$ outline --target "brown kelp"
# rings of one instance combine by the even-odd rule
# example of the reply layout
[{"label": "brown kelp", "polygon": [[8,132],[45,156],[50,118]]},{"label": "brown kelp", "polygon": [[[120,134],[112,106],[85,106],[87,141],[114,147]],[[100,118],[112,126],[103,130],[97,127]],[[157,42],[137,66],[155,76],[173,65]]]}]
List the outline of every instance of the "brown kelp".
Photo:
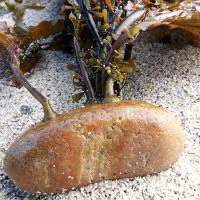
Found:
[{"label": "brown kelp", "polygon": [[[80,78],[78,80],[83,87],[89,101],[99,102],[104,99],[106,92],[106,83],[108,79],[112,79],[113,85],[113,92],[114,96],[119,96],[123,99],[123,90],[128,78],[128,74],[136,71],[136,61],[131,55],[132,48],[134,48],[134,41],[141,31],[151,31],[152,36],[159,27],[165,27],[164,31],[157,33],[157,38],[161,32],[165,34],[171,29],[180,29],[184,31],[185,35],[192,44],[199,45],[200,5],[199,1],[184,0],[164,1],[155,1],[147,0],[133,1],[103,0],[99,1],[93,0],[70,0],[65,2],[62,11],[66,16],[65,20],[44,21],[35,27],[30,27],[24,30],[21,22],[23,14],[20,16],[20,10],[33,9],[42,9],[43,7],[39,5],[25,4],[20,1],[16,1],[11,7],[9,2],[5,1],[8,8],[14,11],[16,16],[16,25],[11,33],[19,40],[18,47],[21,49],[19,59],[19,69],[24,73],[31,70],[34,67],[30,60],[33,59],[38,60],[38,51],[48,49],[55,43],[48,44],[45,48],[38,40],[54,35],[58,38],[58,33],[64,37],[70,36],[70,39],[74,37],[73,42],[68,42],[73,48],[77,58],[77,62],[76,73]],[[10,8],[15,7],[15,9]]]},{"label": "brown kelp", "polygon": [[[84,89],[88,97],[89,96],[88,92],[94,91],[95,97],[95,101],[101,101],[105,98],[106,90],[106,81],[112,79],[113,85],[113,95],[122,97],[122,90],[127,81],[128,74],[136,70],[136,62],[131,56],[131,52],[134,45],[134,41],[141,31],[151,31],[152,35],[154,31],[161,27],[167,27],[167,29],[181,29],[186,33],[185,35],[191,43],[198,44],[199,40],[200,14],[199,15],[200,7],[198,1],[183,0],[169,1],[155,1],[147,0],[134,2],[130,1],[104,0],[106,1],[89,1],[79,0],[77,1],[68,1],[67,5],[63,7],[63,10],[68,11],[68,15],[74,27],[72,34],[79,45],[74,46],[76,57],[81,57],[85,64],[85,68],[88,74],[86,78],[85,73],[84,74],[80,72],[81,77],[87,79],[87,85],[91,85],[91,87],[86,86]],[[80,51],[77,55],[77,47],[80,46]],[[88,34],[88,38],[84,36]]]}]

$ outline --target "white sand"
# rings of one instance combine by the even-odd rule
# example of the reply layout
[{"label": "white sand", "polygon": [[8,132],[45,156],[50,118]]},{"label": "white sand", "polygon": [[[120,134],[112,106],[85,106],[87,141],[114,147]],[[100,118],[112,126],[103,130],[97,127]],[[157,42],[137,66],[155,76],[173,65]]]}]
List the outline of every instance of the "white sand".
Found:
[{"label": "white sand", "polygon": [[[140,63],[140,71],[130,77],[129,84],[126,90],[126,98],[146,101],[161,106],[174,113],[182,122],[183,127],[186,132],[185,150],[183,155],[173,167],[166,171],[156,175],[126,179],[115,181],[107,181],[91,185],[65,194],[52,196],[38,195],[33,195],[20,191],[8,178],[3,170],[3,160],[6,150],[9,146],[17,137],[31,126],[40,121],[43,116],[42,109],[38,102],[23,88],[21,90],[9,86],[11,83],[11,75],[8,70],[3,67],[0,68],[0,199],[19,200],[37,199],[46,200],[80,200],[84,199],[91,200],[105,199],[114,200],[128,199],[133,200],[158,200],[162,199],[169,200],[200,200],[200,94],[200,49],[189,45],[185,46],[181,49],[176,48],[167,44],[153,43],[146,43],[143,39],[138,39],[135,45],[133,52]],[[72,82],[71,72],[65,67],[65,63],[75,62],[74,57],[57,52],[43,52],[43,57],[38,64],[34,72],[28,79],[34,87],[38,88],[51,102],[55,110],[59,112],[63,112],[77,107],[82,105],[83,101],[79,103],[73,103],[71,96],[77,91]],[[25,105],[31,109],[31,114],[22,114],[20,110]]]}]

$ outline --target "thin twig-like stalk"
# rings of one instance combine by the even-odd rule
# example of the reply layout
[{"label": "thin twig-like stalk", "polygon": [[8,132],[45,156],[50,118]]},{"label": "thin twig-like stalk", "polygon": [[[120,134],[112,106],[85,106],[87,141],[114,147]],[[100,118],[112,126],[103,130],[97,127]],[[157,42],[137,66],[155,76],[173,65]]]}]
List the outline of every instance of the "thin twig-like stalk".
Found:
[{"label": "thin twig-like stalk", "polygon": [[94,38],[97,46],[97,58],[101,57],[100,56],[101,46],[102,44],[101,39],[99,35],[98,30],[91,14],[88,10],[83,1],[84,0],[77,0],[86,23]]},{"label": "thin twig-like stalk", "polygon": [[104,69],[109,63],[110,61],[111,63],[113,56],[114,58],[115,50],[118,50],[121,46],[123,44],[127,41],[129,40],[128,35],[125,33],[123,33],[114,43],[112,46],[112,47],[107,56],[103,65]]},{"label": "thin twig-like stalk", "polygon": [[133,43],[129,43],[125,45],[125,50],[124,57],[124,61],[130,60],[131,58],[132,51],[133,45]]},{"label": "thin twig-like stalk", "polygon": [[25,77],[16,66],[17,65],[11,64],[7,66],[9,67],[9,68],[13,73],[13,74],[19,83],[23,86],[31,93],[33,97],[39,101],[43,108],[44,112],[44,117],[43,121],[45,121],[56,117],[57,116],[57,112],[56,114],[51,107],[51,106],[48,100],[38,91],[29,83]]},{"label": "thin twig-like stalk", "polygon": [[84,78],[85,83],[86,87],[86,95],[89,102],[95,102],[96,100],[95,93],[90,81],[89,76],[88,78],[88,74],[86,70],[85,64],[81,58],[80,53],[81,52],[80,47],[78,43],[78,42],[74,36],[74,46],[76,57],[76,59],[81,71],[81,73]]}]

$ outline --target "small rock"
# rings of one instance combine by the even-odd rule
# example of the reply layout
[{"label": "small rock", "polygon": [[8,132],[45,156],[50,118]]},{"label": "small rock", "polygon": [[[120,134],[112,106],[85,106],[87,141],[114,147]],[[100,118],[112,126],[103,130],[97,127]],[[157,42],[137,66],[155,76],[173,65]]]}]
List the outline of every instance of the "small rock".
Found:
[{"label": "small rock", "polygon": [[24,105],[22,105],[20,109],[21,114],[26,115],[30,115],[33,111],[31,107]]}]

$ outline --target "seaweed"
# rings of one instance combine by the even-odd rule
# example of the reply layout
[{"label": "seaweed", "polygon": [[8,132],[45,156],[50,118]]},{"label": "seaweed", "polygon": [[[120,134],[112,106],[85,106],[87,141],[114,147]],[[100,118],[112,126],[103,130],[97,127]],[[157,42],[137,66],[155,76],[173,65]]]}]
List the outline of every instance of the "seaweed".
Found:
[{"label": "seaweed", "polygon": [[11,64],[10,62],[7,66],[12,72],[15,78],[18,83],[26,88],[32,95],[35,98],[40,102],[43,108],[44,112],[44,121],[51,119],[56,117],[57,115],[53,110],[48,100],[28,82],[26,78],[23,74],[20,69],[20,55],[21,51],[19,47],[19,42],[15,36],[7,31],[3,32],[0,32],[0,43],[6,48],[10,55]]},{"label": "seaweed", "polygon": [[[20,27],[15,27],[14,31],[16,32],[19,39],[20,37],[20,48],[22,51],[20,58],[21,63],[20,68],[21,69],[23,73],[29,72],[33,69],[40,57],[39,51],[42,50],[54,49],[57,45],[56,43],[56,39],[58,39],[58,36],[62,36],[61,35],[65,30],[64,20],[59,19],[61,20],[43,21],[41,23],[34,27],[29,27],[29,30],[22,30],[18,28]],[[44,44],[42,41],[43,40],[50,37],[52,37],[52,39],[48,42]],[[63,40],[65,39],[63,37],[59,37],[60,38],[62,39],[61,43],[64,44]]]},{"label": "seaweed", "polygon": [[[137,68],[136,61],[132,56],[131,52],[134,47],[134,42],[141,32],[149,31],[158,38],[163,34],[169,34],[168,30],[179,29],[183,30],[188,40],[194,45],[199,45],[200,37],[200,6],[199,1],[183,0],[159,0],[155,1],[149,0],[127,1],[109,0],[103,0],[99,1],[93,0],[66,0],[61,12],[66,16],[65,20],[42,21],[38,26],[25,28],[21,22],[22,17],[25,9],[44,9],[41,6],[29,4],[24,6],[22,1],[16,1],[16,4],[10,4],[5,1],[8,8],[16,12],[16,26],[14,29],[14,37],[8,30],[8,34],[0,33],[0,41],[6,48],[10,49],[13,45],[12,41],[19,41],[17,44],[19,50],[16,68],[22,73],[29,71],[34,67],[27,64],[26,57],[34,59],[38,59],[38,51],[53,48],[55,42],[54,38],[58,39],[63,38],[71,45],[66,48],[73,48],[72,52],[76,54],[77,66],[73,67],[76,73],[73,78],[79,82],[74,81],[75,84],[82,86],[87,97],[87,101],[91,103],[116,101],[123,98],[123,89],[127,83],[129,74],[135,72]],[[49,37],[53,37],[52,41],[45,44],[40,41]],[[75,95],[73,100],[80,100],[84,93]],[[156,31],[163,27],[162,31]],[[12,36],[15,40],[10,40]],[[61,49],[66,47],[61,45]],[[6,36],[6,40],[2,39]]]},{"label": "seaweed", "polygon": [[[143,0],[135,2],[129,1],[113,1],[109,0],[101,1],[90,1],[78,0],[77,2],[73,1],[68,1],[72,6],[68,5],[66,9],[71,11],[70,18],[74,27],[73,35],[80,44],[80,50],[82,54],[81,58],[85,64],[86,71],[88,71],[89,76],[82,75],[86,80],[89,77],[89,81],[93,86],[95,94],[95,98],[102,102],[107,96],[107,84],[110,83],[114,89],[111,96],[119,96],[123,98],[122,90],[127,82],[129,73],[136,71],[136,63],[131,54],[132,48],[134,48],[134,41],[142,31],[156,30],[160,27],[167,27],[167,29],[181,29],[188,33],[187,36],[191,43],[198,44],[199,40],[199,31],[200,23],[199,12],[194,11],[199,9],[198,2],[187,0],[173,0],[159,1]],[[91,37],[88,39],[83,36],[89,33]],[[87,88],[86,93],[87,95],[88,90]],[[92,36],[93,40],[90,39]]]}]

